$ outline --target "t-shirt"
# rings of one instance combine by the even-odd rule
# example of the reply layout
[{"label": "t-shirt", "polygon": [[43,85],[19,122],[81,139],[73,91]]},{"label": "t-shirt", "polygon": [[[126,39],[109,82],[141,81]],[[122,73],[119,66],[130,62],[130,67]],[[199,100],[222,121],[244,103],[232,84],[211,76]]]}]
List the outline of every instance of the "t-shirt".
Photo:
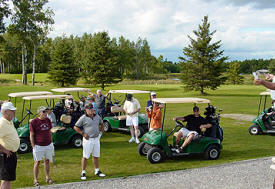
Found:
[{"label": "t-shirt", "polygon": [[34,132],[34,141],[36,145],[43,146],[47,146],[52,143],[51,133],[50,129],[51,131],[52,126],[51,122],[49,118],[45,118],[44,120],[38,119],[40,118],[35,118],[35,119],[31,121],[30,127],[30,131]]},{"label": "t-shirt", "polygon": [[99,96],[95,94],[94,93],[94,97],[96,100],[96,104],[98,109],[102,109],[105,108],[105,100],[106,96],[103,95]]},{"label": "t-shirt", "polygon": [[150,101],[147,101],[147,107],[153,106],[152,105],[152,100],[148,100]]},{"label": "t-shirt", "polygon": [[80,128],[84,130],[82,131],[87,134],[90,138],[94,138],[98,137],[100,131],[99,130],[99,125],[103,124],[103,122],[100,116],[96,114],[93,118],[90,117],[85,114],[86,115],[82,115],[76,123],[75,126],[76,126]]},{"label": "t-shirt", "polygon": [[206,120],[204,120],[206,119],[200,116],[200,115],[197,117],[194,116],[194,114],[190,114],[192,115],[188,115],[184,117],[184,120],[187,122],[186,127],[189,131],[195,131],[199,133],[201,132],[200,127],[203,124],[207,124]]},{"label": "t-shirt", "polygon": [[[131,101],[126,100],[124,105],[123,108],[126,113],[131,113],[137,111],[137,109],[140,109],[140,104],[137,99],[134,98],[133,97]],[[138,116],[138,112],[132,115],[126,115],[129,116],[134,117]]]},{"label": "t-shirt", "polygon": [[3,117],[1,117],[0,120],[0,144],[5,148],[10,151],[15,152],[18,150],[20,144],[20,140],[18,136],[17,132],[13,124],[13,122],[9,121]]}]

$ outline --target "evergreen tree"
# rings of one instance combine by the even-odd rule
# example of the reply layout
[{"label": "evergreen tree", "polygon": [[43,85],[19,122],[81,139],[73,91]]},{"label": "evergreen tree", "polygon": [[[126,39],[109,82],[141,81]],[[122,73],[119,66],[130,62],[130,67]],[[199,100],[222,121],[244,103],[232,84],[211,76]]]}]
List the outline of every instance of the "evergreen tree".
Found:
[{"label": "evergreen tree", "polygon": [[269,67],[268,68],[270,72],[274,74],[275,72],[275,59],[271,59],[273,60],[270,60]]},{"label": "evergreen tree", "polygon": [[110,39],[107,32],[100,32],[94,34],[90,42],[89,46],[87,46],[87,53],[85,54],[86,58],[84,58],[83,66],[82,70],[82,74],[87,82],[91,84],[100,84],[103,91],[106,84],[116,83],[121,81],[121,75],[119,70],[118,55],[118,51],[116,43]]},{"label": "evergreen tree", "polygon": [[230,64],[227,72],[227,83],[232,84],[242,84],[243,82],[243,76],[240,75],[240,64],[237,62],[235,62]]},{"label": "evergreen tree", "polygon": [[77,81],[79,77],[78,66],[75,64],[73,56],[73,51],[72,46],[68,39],[64,37],[60,38],[58,38],[54,45],[55,45],[55,47],[51,55],[51,60],[49,75],[49,79],[56,83],[62,87],[66,86],[72,84],[70,85],[76,84]]},{"label": "evergreen tree", "polygon": [[199,26],[198,30],[193,31],[197,39],[194,39],[188,36],[191,42],[191,44],[184,48],[183,51],[185,57],[179,57],[182,61],[181,63],[182,81],[185,85],[185,88],[189,90],[195,90],[200,91],[203,95],[205,87],[210,89],[214,90],[218,87],[224,82],[224,78],[222,76],[223,67],[222,65],[229,57],[223,57],[223,51],[218,51],[221,46],[221,41],[211,43],[212,38],[216,31],[210,32],[210,23],[208,23],[208,16],[205,16],[203,20],[203,24]]}]

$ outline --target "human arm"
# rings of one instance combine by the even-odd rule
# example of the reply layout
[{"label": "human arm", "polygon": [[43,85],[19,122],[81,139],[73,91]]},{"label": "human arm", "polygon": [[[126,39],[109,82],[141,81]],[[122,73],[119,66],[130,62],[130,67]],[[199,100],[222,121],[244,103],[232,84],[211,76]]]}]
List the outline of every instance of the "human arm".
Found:
[{"label": "human arm", "polygon": [[176,120],[185,121],[185,118],[183,117],[175,117],[174,119],[173,117],[173,121],[178,121]]},{"label": "human arm", "polygon": [[81,135],[87,140],[90,139],[88,138],[90,137],[79,128],[80,127],[74,126],[74,130]]},{"label": "human arm", "polygon": [[200,129],[205,128],[207,129],[212,127],[212,124],[208,123],[206,124],[202,124],[200,127]]},{"label": "human arm", "polygon": [[6,157],[10,157],[11,153],[11,151],[7,150],[5,147],[0,144],[0,151],[6,154],[8,156]]},{"label": "human arm", "polygon": [[34,140],[35,133],[32,131],[30,131],[30,140],[32,148],[34,148],[35,144],[35,138]]},{"label": "human arm", "polygon": [[254,79],[254,84],[259,85],[261,84],[262,85],[269,89],[274,90],[275,90],[275,83],[269,82],[262,79]]}]

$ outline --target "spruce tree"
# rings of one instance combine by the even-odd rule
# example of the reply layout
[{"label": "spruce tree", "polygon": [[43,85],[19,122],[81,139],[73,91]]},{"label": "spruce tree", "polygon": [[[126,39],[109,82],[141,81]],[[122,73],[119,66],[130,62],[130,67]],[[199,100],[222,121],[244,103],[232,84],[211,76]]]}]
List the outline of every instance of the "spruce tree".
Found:
[{"label": "spruce tree", "polygon": [[100,84],[103,91],[106,84],[116,83],[121,81],[121,72],[119,71],[118,54],[118,50],[115,40],[111,41],[109,36],[107,32],[100,32],[94,34],[89,43],[86,47],[86,52],[82,68],[82,74],[86,81],[91,84]]},{"label": "spruce tree", "polygon": [[196,38],[194,39],[187,35],[191,42],[188,46],[183,49],[183,53],[186,57],[178,57],[182,60],[181,65],[181,78],[184,85],[185,83],[185,88],[189,90],[193,90],[200,91],[201,94],[204,94],[204,89],[208,88],[214,91],[218,87],[223,83],[225,79],[222,75],[223,67],[223,63],[229,58],[223,56],[223,50],[218,50],[221,46],[221,41],[219,41],[212,43],[211,42],[216,31],[210,32],[210,23],[208,23],[208,16],[204,16],[203,23],[199,26],[198,30],[194,30],[193,32]]},{"label": "spruce tree", "polygon": [[57,39],[54,50],[53,51],[51,55],[51,62],[49,70],[49,78],[55,83],[62,87],[66,86],[67,85],[75,85],[79,77],[79,73],[78,75],[79,70],[78,66],[74,63],[73,52],[72,46],[68,39],[64,37]]},{"label": "spruce tree", "polygon": [[242,84],[243,82],[243,76],[240,75],[240,64],[238,62],[234,62],[230,64],[228,69],[227,72],[227,83],[232,84]]}]

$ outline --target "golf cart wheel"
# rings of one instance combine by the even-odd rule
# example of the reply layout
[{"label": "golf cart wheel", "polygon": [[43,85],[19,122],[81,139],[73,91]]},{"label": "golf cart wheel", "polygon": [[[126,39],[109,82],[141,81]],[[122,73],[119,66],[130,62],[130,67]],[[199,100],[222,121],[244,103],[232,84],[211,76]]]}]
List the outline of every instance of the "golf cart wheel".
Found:
[{"label": "golf cart wheel", "polygon": [[218,158],[220,154],[220,148],[218,146],[214,145],[211,145],[206,149],[205,154],[205,159],[210,160],[214,160],[218,159]]},{"label": "golf cart wheel", "polygon": [[20,145],[18,151],[18,153],[22,153],[21,154],[29,152],[31,149],[31,145],[29,141],[25,139],[20,139]]},{"label": "golf cart wheel", "polygon": [[139,126],[138,129],[138,133],[137,134],[140,139],[145,133],[144,128],[141,126]]},{"label": "golf cart wheel", "polygon": [[83,137],[80,135],[75,135],[72,139],[71,144],[73,147],[78,148],[82,147],[82,141]]},{"label": "golf cart wheel", "polygon": [[162,151],[160,150],[162,149],[157,148],[153,148],[149,150],[147,154],[147,158],[150,163],[155,164],[155,163],[159,163],[164,159],[164,155]]},{"label": "golf cart wheel", "polygon": [[104,121],[103,123],[104,127],[104,132],[108,132],[112,130],[112,129],[109,122],[108,121]]},{"label": "golf cart wheel", "polygon": [[147,155],[147,151],[145,147],[146,144],[144,142],[140,142],[142,143],[139,143],[138,148],[138,153],[142,156],[146,156]]},{"label": "golf cart wheel", "polygon": [[260,129],[258,125],[253,125],[249,127],[249,133],[252,135],[256,135],[260,134]]}]

